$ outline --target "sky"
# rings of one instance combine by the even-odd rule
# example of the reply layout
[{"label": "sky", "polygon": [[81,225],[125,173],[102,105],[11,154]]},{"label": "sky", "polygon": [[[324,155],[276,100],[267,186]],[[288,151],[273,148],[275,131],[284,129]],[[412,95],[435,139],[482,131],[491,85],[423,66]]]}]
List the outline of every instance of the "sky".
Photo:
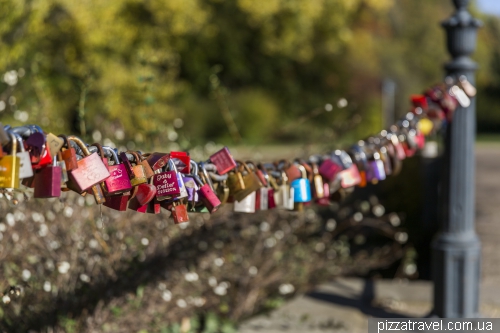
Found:
[{"label": "sky", "polygon": [[477,4],[480,10],[486,13],[493,14],[500,16],[500,0],[477,0]]}]

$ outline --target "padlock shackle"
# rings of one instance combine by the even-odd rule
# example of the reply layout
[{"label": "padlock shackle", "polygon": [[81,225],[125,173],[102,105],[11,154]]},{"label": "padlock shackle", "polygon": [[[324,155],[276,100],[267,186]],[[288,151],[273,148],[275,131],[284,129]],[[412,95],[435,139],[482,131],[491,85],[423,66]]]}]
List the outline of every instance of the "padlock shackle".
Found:
[{"label": "padlock shackle", "polygon": [[307,174],[306,168],[301,164],[297,163],[295,163],[295,166],[301,171],[301,175],[303,179],[308,179]]},{"label": "padlock shackle", "polygon": [[276,169],[281,170],[285,170],[283,169],[288,168],[290,167],[292,163],[290,161],[283,159],[276,162],[275,163]]},{"label": "padlock shackle", "polygon": [[237,169],[235,170],[238,172],[242,171],[240,169],[242,168],[246,170],[249,174],[252,172],[246,163],[240,160],[236,160],[236,161],[239,165]]},{"label": "padlock shackle", "polygon": [[[132,151],[128,150],[130,151],[126,151],[126,154],[129,154],[133,156],[134,157],[134,161],[131,161],[129,158],[129,161],[134,162],[135,162],[136,166],[137,165],[141,162],[141,160],[138,153],[136,151]],[[128,156],[127,157],[128,159]]]},{"label": "padlock shackle", "polygon": [[106,157],[102,146],[100,143],[94,143],[89,146],[93,146],[97,148],[99,156],[100,156],[102,160]]},{"label": "padlock shackle", "polygon": [[174,172],[178,173],[177,168],[172,158],[170,158],[167,163],[167,167],[168,171],[176,171]]},{"label": "padlock shackle", "polygon": [[14,133],[9,133],[9,137],[10,135],[12,145],[11,150],[11,155],[15,156],[17,152],[17,141],[16,137]]},{"label": "padlock shackle", "polygon": [[111,147],[107,146],[103,146],[104,151],[107,151],[108,153],[107,157],[108,156],[109,156],[114,160],[115,164],[116,165],[120,164],[120,161],[118,155],[115,150]]},{"label": "padlock shackle", "polygon": [[22,136],[27,137],[32,134],[32,130],[33,131],[30,127],[26,126],[12,127],[9,125],[4,126],[4,128],[5,131],[11,131]]},{"label": "padlock shackle", "polygon": [[190,165],[193,169],[191,173],[192,174],[197,175],[199,171],[198,165],[195,161],[191,159],[190,161]]},{"label": "padlock shackle", "polygon": [[205,180],[206,184],[208,184],[212,191],[214,191],[214,187],[211,179],[208,175],[207,171],[205,168],[205,164],[204,162],[200,162],[199,167],[200,170],[199,173],[201,172],[202,173]]},{"label": "padlock shackle", "polygon": [[68,142],[72,142],[76,144],[80,149],[84,156],[88,156],[91,154],[88,149],[86,145],[83,140],[82,140],[76,136],[72,135],[71,135],[67,137],[68,141]]},{"label": "padlock shackle", "polygon": [[28,126],[30,129],[38,132],[44,134],[44,133],[43,129],[39,126],[35,124],[30,124],[32,125],[28,125]]},{"label": "padlock shackle", "polygon": [[[22,137],[17,133],[13,132],[9,130],[8,132],[13,134],[15,137],[20,147],[20,153],[25,152],[25,150]],[[17,153],[17,148],[16,151]]]},{"label": "padlock shackle", "polygon": [[[217,168],[215,164],[209,162],[205,162],[204,165],[205,170],[208,170],[206,171],[216,173],[218,172]],[[225,173],[224,175],[226,175]]]},{"label": "padlock shackle", "polygon": [[227,180],[229,174],[219,175],[213,172],[208,172],[209,175],[212,181],[218,182],[222,182]]},{"label": "padlock shackle", "polygon": [[62,134],[58,135],[59,138],[62,138],[64,143],[63,142],[63,147],[66,147],[66,149],[70,149],[71,148],[70,144],[66,135]]}]

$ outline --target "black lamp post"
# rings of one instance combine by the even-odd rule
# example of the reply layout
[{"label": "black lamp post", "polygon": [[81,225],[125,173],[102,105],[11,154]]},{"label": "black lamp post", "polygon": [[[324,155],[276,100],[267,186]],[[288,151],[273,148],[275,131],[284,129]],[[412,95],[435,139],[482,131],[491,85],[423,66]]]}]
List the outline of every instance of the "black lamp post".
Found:
[{"label": "black lamp post", "polygon": [[[445,168],[442,191],[442,222],[440,231],[433,243],[434,315],[444,318],[464,318],[479,317],[479,294],[481,245],[475,230],[475,158],[474,149],[476,124],[475,101],[473,97],[470,106],[457,108],[446,133],[444,163]],[[478,66],[468,56],[475,51],[477,30],[482,23],[471,16],[467,9],[469,0],[453,0],[456,11],[449,19],[442,23],[447,35],[447,48],[453,59],[445,65],[446,75],[456,80],[464,75],[474,85],[474,74]]]}]

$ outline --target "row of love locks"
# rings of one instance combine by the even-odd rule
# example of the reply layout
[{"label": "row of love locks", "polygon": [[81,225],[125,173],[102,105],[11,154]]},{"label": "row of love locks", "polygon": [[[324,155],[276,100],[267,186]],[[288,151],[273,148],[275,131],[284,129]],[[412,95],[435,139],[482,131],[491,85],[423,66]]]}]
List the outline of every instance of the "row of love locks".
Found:
[{"label": "row of love locks", "polygon": [[93,195],[97,203],[119,211],[132,210],[143,213],[159,214],[162,208],[170,211],[175,223],[189,222],[188,212],[206,212],[213,213],[224,203],[234,203],[234,211],[251,213],[260,210],[279,208],[289,210],[300,210],[307,204],[328,205],[356,186],[362,187],[382,180],[401,171],[402,161],[424,147],[425,136],[450,121],[457,105],[467,106],[475,92],[474,87],[463,78],[455,82],[448,80],[427,90],[423,95],[411,96],[412,108],[403,119],[377,135],[361,140],[346,150],[337,150],[329,154],[312,156],[308,159],[280,160],[273,163],[261,163],[234,160],[227,146],[214,154],[206,161],[198,162],[193,161],[187,152],[173,151],[169,153],[130,151],[121,152],[98,143],[88,144],[75,136],[56,135],[44,132],[38,125],[32,125],[19,127],[0,126],[0,188],[18,191],[33,191],[34,198],[48,198],[59,197],[63,191],[74,191],[83,196]]}]

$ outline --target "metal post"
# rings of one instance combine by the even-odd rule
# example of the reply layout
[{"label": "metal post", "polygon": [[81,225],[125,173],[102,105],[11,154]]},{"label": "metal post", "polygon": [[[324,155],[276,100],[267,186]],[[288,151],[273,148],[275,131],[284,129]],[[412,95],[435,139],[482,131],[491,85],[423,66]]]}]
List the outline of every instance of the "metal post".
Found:
[{"label": "metal post", "polygon": [[395,123],[395,100],[396,84],[394,80],[388,79],[384,79],[382,82],[382,113],[383,111],[382,120],[382,128],[388,128]]},{"label": "metal post", "polygon": [[[464,318],[479,317],[479,297],[481,245],[474,226],[475,202],[475,157],[474,152],[476,121],[474,98],[469,107],[458,107],[448,128],[445,140],[444,167],[442,194],[442,202],[443,209],[441,230],[433,244],[434,315],[444,318]],[[474,72],[478,67],[468,56],[475,50],[477,30],[481,22],[473,18],[467,10],[469,0],[453,0],[456,11],[452,17],[442,23],[447,35],[447,48],[453,59],[444,66],[448,76],[455,78],[465,75],[470,82],[474,84]]]}]

